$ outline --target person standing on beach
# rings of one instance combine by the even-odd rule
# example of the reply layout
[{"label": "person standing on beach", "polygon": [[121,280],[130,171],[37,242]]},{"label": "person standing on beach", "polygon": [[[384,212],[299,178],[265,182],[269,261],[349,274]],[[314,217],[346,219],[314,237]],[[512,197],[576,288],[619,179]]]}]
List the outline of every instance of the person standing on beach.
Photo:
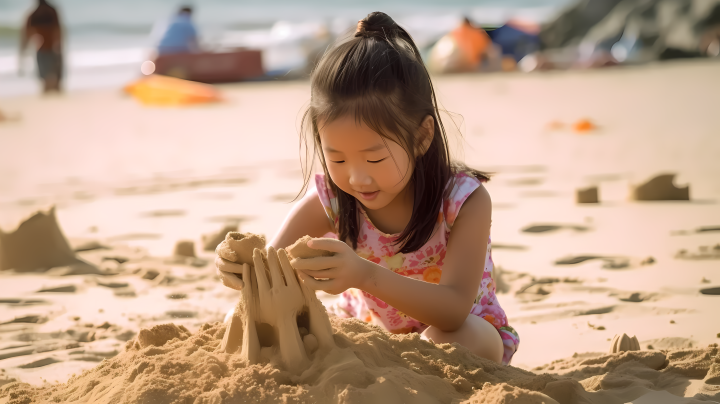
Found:
[{"label": "person standing on beach", "polygon": [[56,9],[44,0],[38,0],[37,7],[28,17],[22,30],[19,59],[19,75],[25,72],[22,66],[24,52],[31,40],[36,43],[38,74],[44,84],[43,91],[46,93],[52,91],[60,91],[60,85],[62,77],[63,64],[62,49],[62,31],[60,21]]},{"label": "person standing on beach", "polygon": [[182,53],[189,53],[198,52],[199,48],[197,35],[197,31],[191,19],[192,13],[192,8],[188,6],[184,6],[179,11],[177,15],[171,20],[158,45],[158,55]]},{"label": "person standing on beach", "polygon": [[[353,317],[376,324],[393,333],[422,333],[422,337],[438,343],[457,342],[479,356],[508,365],[519,345],[519,335],[510,325],[496,295],[490,244],[491,199],[484,185],[490,176],[450,159],[448,143],[430,77],[416,45],[408,33],[386,14],[375,11],[359,22],[354,36],[337,44],[326,51],[311,76],[311,100],[302,125],[323,169],[314,179],[315,185],[293,208],[269,245],[275,249],[285,248],[306,235],[317,238],[308,242],[309,247],[333,252],[334,256],[292,260],[291,264],[305,287],[341,296],[329,310],[341,317]],[[235,274],[242,273],[243,267],[217,256],[215,262],[218,275],[225,286],[241,290],[244,284]],[[311,182],[310,170],[305,170],[305,187]]]}]

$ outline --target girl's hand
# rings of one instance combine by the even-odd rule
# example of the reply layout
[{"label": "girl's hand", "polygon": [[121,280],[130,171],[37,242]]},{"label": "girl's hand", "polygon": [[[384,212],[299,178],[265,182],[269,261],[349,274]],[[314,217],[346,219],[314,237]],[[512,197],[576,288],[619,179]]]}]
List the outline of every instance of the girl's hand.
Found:
[{"label": "girl's hand", "polygon": [[360,257],[346,244],[338,240],[327,239],[321,240],[314,239],[307,243],[310,248],[332,251],[335,255],[328,257],[319,257],[307,259],[294,258],[290,263],[296,270],[303,283],[312,290],[321,290],[334,295],[339,294],[350,288],[362,288],[366,281],[371,278],[373,270],[372,263]]},{"label": "girl's hand", "polygon": [[227,260],[217,255],[215,260],[216,272],[223,285],[229,288],[237,290],[242,290],[244,286],[244,283],[242,279],[243,267],[248,264],[238,264]]}]

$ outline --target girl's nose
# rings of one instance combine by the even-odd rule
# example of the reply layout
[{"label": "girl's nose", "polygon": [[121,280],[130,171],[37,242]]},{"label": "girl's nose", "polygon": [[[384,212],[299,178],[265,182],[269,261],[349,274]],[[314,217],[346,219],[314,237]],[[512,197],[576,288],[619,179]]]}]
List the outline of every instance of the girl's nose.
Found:
[{"label": "girl's nose", "polygon": [[366,186],[371,184],[372,180],[370,176],[363,170],[359,169],[351,169],[349,182],[351,186],[356,187]]}]

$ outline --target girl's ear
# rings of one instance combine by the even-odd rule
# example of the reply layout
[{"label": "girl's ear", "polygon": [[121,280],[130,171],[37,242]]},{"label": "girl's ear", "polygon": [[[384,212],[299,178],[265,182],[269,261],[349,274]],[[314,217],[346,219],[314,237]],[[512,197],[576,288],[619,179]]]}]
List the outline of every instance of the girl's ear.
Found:
[{"label": "girl's ear", "polygon": [[422,156],[426,153],[430,146],[432,142],[434,135],[434,120],[431,115],[427,115],[423,120],[418,129],[418,135],[416,147],[416,157]]}]

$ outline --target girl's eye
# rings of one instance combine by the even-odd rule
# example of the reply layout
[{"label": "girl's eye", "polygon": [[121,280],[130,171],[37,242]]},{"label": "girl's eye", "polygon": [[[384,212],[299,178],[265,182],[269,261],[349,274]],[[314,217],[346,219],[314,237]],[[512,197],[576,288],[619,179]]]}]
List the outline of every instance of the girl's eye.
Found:
[{"label": "girl's eye", "polygon": [[384,158],[376,161],[372,161],[368,160],[369,163],[378,163],[385,160],[387,158]]},{"label": "girl's eye", "polygon": [[344,163],[344,161],[335,161],[329,160],[333,163]]}]

